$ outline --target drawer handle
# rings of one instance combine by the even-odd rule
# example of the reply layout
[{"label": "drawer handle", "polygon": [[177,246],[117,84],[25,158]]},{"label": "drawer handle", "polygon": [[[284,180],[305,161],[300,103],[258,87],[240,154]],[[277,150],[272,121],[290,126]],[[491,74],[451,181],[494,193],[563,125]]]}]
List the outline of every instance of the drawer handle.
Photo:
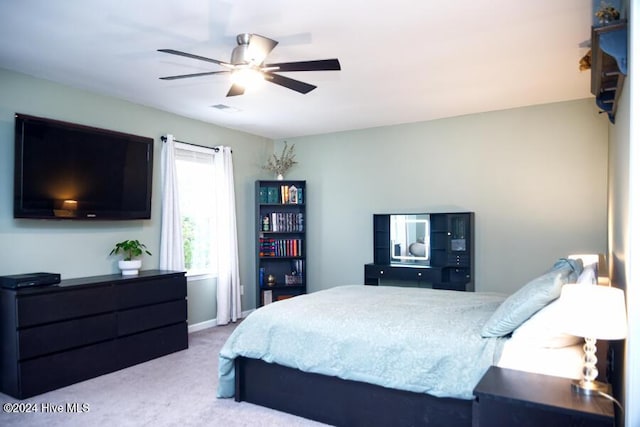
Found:
[{"label": "drawer handle", "polygon": [[418,274],[418,277],[422,276],[422,274],[420,271]]},{"label": "drawer handle", "polygon": [[383,269],[382,271],[381,269],[380,274],[383,275],[384,273]]}]

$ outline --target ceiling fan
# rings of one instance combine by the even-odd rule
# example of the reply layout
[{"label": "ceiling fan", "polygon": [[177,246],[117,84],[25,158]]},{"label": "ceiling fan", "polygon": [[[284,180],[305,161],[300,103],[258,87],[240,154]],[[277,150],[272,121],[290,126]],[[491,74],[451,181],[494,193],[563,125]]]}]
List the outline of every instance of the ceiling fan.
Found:
[{"label": "ceiling fan", "polygon": [[257,34],[241,33],[236,37],[237,45],[232,52],[230,61],[226,62],[196,55],[171,49],[158,49],[158,51],[171,54],[214,63],[226,68],[226,70],[162,77],[159,79],[166,80],[171,80],[221,74],[230,74],[232,79],[232,85],[226,96],[233,96],[242,95],[249,84],[255,80],[265,80],[298,92],[305,94],[316,88],[317,86],[276,74],[280,72],[341,70],[339,59],[332,59],[277,63],[265,64],[264,62],[268,54],[274,49],[279,42]]}]

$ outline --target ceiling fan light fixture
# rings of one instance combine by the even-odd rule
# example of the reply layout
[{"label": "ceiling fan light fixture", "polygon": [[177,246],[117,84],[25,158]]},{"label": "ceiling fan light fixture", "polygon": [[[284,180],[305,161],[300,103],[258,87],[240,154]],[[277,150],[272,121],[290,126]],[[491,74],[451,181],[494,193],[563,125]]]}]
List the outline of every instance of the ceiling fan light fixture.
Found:
[{"label": "ceiling fan light fixture", "polygon": [[159,49],[159,51],[188,58],[214,63],[222,66],[226,70],[195,73],[164,77],[159,78],[163,80],[169,80],[223,74],[229,74],[233,83],[227,93],[227,97],[243,95],[247,89],[251,91],[265,81],[297,92],[301,94],[306,94],[317,88],[317,86],[279,74],[279,72],[321,71],[342,70],[338,58],[274,63],[265,63],[265,59],[278,44],[278,42],[267,37],[250,33],[241,33],[236,37],[237,45],[231,52],[231,62],[226,62],[172,49]]},{"label": "ceiling fan light fixture", "polygon": [[231,80],[233,84],[243,87],[245,89],[253,89],[260,86],[264,81],[264,76],[262,72],[256,69],[247,67],[245,68],[239,67],[231,73]]}]

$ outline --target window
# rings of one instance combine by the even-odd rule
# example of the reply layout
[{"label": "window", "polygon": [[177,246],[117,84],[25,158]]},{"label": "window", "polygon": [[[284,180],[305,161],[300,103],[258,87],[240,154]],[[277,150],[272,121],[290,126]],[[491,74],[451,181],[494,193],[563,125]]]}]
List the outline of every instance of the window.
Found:
[{"label": "window", "polygon": [[182,227],[184,245],[185,267],[189,276],[215,275],[215,254],[213,226],[214,206],[212,188],[214,184],[213,157],[215,153],[213,149],[188,145],[189,144],[176,143],[175,159]]}]

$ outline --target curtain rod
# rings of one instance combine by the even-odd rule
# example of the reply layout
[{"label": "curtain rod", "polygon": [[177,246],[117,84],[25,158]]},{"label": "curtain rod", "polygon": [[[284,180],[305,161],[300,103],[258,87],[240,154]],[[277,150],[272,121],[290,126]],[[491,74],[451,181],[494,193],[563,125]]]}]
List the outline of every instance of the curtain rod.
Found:
[{"label": "curtain rod", "polygon": [[[180,143],[194,146],[204,148],[212,149],[216,152],[218,152],[220,148],[216,147],[210,147],[188,142],[178,140],[174,138],[174,141]],[[167,137],[164,135],[162,135],[161,138],[162,141],[165,142],[167,141]]]}]

